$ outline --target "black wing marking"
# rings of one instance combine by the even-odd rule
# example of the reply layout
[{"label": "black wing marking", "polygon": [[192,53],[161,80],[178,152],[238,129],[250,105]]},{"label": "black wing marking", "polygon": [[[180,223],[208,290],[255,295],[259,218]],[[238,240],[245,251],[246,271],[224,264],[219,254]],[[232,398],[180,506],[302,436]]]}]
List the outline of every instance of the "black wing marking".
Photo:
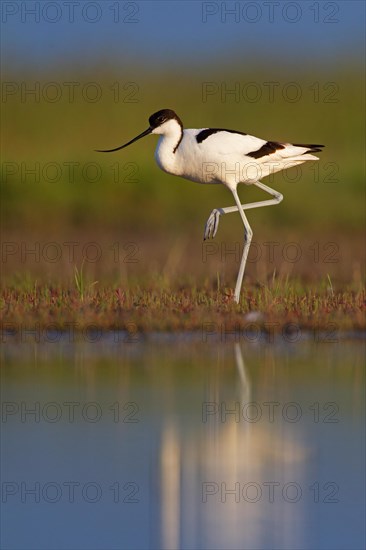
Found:
[{"label": "black wing marking", "polygon": [[209,128],[203,130],[196,135],[196,139],[197,143],[201,143],[211,135],[221,131],[242,135],[248,135],[245,133],[233,130],[221,128]]},{"label": "black wing marking", "polygon": [[322,147],[323,149],[324,145],[316,144],[292,144],[295,146],[308,148],[308,149],[304,154],[308,153],[321,152],[322,152]]},{"label": "black wing marking", "polygon": [[[250,153],[246,155],[256,159],[272,154],[279,150],[285,149],[287,144],[282,143],[273,141],[268,141],[259,149]],[[322,151],[323,145],[313,144],[288,144],[288,146],[292,146],[306,148],[308,149],[302,154],[313,153]]]},{"label": "black wing marking", "polygon": [[255,151],[248,153],[246,155],[256,159],[275,153],[278,150],[284,149],[285,147],[284,145],[278,142],[271,141],[267,141],[261,148]]}]

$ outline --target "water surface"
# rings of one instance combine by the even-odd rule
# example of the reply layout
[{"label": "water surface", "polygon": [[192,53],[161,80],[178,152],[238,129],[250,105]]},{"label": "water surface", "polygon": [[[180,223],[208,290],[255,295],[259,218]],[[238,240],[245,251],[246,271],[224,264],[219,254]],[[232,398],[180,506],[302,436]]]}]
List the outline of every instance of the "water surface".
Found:
[{"label": "water surface", "polygon": [[166,338],[129,342],[122,338],[105,338],[97,343],[59,339],[53,343],[5,341],[2,353],[2,547],[9,549],[224,549],[360,549],[364,547],[365,480],[364,471],[364,345],[358,341],[316,343],[311,339],[296,344],[202,341]]}]

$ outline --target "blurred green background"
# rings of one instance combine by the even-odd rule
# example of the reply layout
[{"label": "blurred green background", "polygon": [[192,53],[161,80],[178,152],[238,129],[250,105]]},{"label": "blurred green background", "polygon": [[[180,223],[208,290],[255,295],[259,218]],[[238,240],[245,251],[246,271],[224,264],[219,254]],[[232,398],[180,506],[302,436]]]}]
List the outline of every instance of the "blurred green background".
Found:
[{"label": "blurred green background", "polygon": [[[264,283],[277,274],[316,281],[329,275],[334,283],[359,282],[363,275],[364,257],[364,113],[364,86],[358,56],[363,38],[355,3],[337,3],[338,11],[329,22],[330,14],[321,12],[317,21],[307,2],[300,2],[302,18],[295,25],[283,18],[270,23],[262,18],[254,25],[218,14],[204,20],[205,3],[137,2],[136,25],[114,26],[102,19],[93,26],[76,17],[74,26],[63,20],[53,26],[43,22],[21,26],[21,21],[9,18],[3,34],[2,133],[1,214],[3,249],[2,263],[3,283],[26,278],[49,283],[72,284],[75,268],[84,264],[90,281],[115,282],[161,275],[200,285],[207,279],[232,286],[240,256],[235,247],[242,247],[243,231],[239,215],[223,216],[214,243],[202,244],[204,223],[213,208],[232,205],[232,196],[224,186],[199,185],[161,172],[153,159],[158,138],[151,136],[122,151],[107,155],[94,152],[123,144],[146,128],[149,115],[161,108],[174,108],[188,128],[215,126],[234,129],[272,140],[326,145],[320,159],[264,180],[285,195],[281,205],[248,212],[255,237],[246,274],[248,281]],[[268,198],[257,189],[241,185],[238,190],[243,202]],[[96,243],[87,254],[82,249],[89,243]],[[13,30],[23,28],[16,43]]]},{"label": "blurred green background", "polygon": [[[5,250],[4,275],[11,276],[14,269],[25,268],[43,278],[50,274],[58,280],[69,277],[74,264],[80,265],[84,243],[97,242],[103,257],[112,260],[114,242],[122,249],[131,241],[139,251],[136,264],[125,261],[128,250],[119,258],[127,269],[138,275],[149,269],[159,272],[167,263],[170,249],[175,248],[174,268],[204,274],[202,234],[205,222],[213,207],[232,205],[232,196],[223,186],[199,185],[161,172],[153,159],[158,138],[151,136],[122,151],[107,155],[96,153],[93,149],[119,146],[146,128],[148,115],[160,108],[174,108],[188,127],[228,127],[270,139],[298,142],[318,142],[326,145],[318,163],[310,163],[274,176],[268,184],[282,192],[285,200],[278,206],[260,209],[249,213],[255,241],[261,245],[262,259],[269,261],[269,248],[262,243],[277,242],[275,260],[283,261],[282,247],[296,241],[301,248],[301,258],[295,265],[301,276],[307,267],[316,274],[321,267],[344,280],[352,279],[352,266],[365,258],[362,244],[364,224],[364,174],[361,160],[364,149],[362,87],[356,72],[343,69],[330,75],[290,73],[279,76],[267,74],[264,81],[259,73],[251,72],[250,79],[222,71],[220,79],[189,73],[179,75],[179,80],[169,73],[154,76],[141,68],[139,81],[121,81],[118,74],[98,72],[80,79],[74,74],[49,74],[47,79],[38,80],[40,102],[36,102],[31,95],[22,102],[22,90],[35,89],[35,81],[6,78],[7,82],[17,82],[18,90],[3,104],[2,221],[3,241],[18,244]],[[208,249],[216,271],[235,266],[235,257],[222,258],[221,247],[225,240],[229,247],[242,242],[242,231],[239,216],[231,215],[223,218],[215,241],[219,249]],[[88,268],[111,278],[118,276],[117,262],[111,261],[109,266],[92,260]],[[243,202],[265,198],[258,190],[243,185],[238,188]],[[333,251],[329,243],[336,243],[335,263],[322,261]],[[65,82],[78,82],[72,101]],[[76,242],[71,260],[63,243]],[[98,90],[102,94],[98,102],[85,99],[87,93],[91,99]],[[56,256],[58,249],[63,256],[54,262],[46,260]],[[58,248],[43,248],[49,242],[57,243]],[[273,82],[273,100],[269,95],[269,82]],[[250,103],[247,98],[257,96],[258,101]],[[58,94],[61,98],[58,102],[49,101]],[[313,256],[311,267],[306,260]],[[270,274],[274,265],[267,265]],[[298,101],[288,101],[297,95]],[[236,95],[228,92],[236,89]]]}]

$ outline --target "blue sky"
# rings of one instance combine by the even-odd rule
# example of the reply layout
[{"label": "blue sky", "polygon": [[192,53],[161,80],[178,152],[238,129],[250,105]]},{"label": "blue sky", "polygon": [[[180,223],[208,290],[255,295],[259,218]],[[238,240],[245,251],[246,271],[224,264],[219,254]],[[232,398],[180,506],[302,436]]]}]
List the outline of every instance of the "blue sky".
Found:
[{"label": "blue sky", "polygon": [[143,62],[156,71],[174,65],[196,67],[239,59],[253,65],[259,59],[278,66],[289,64],[301,64],[305,65],[361,61],[363,56],[365,10],[363,1],[299,1],[295,2],[267,1],[224,2],[178,1],[146,1],[126,2],[110,0],[92,2],[76,1],[1,1],[2,36],[2,68],[50,68],[81,63],[86,66],[103,63],[121,67],[128,62]]}]

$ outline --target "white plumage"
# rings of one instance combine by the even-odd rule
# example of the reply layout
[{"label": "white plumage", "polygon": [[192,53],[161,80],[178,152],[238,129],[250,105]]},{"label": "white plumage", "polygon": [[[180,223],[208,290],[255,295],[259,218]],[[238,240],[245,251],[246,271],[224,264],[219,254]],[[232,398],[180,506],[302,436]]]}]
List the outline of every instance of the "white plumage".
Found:
[{"label": "white plumage", "polygon": [[[214,209],[211,213],[205,226],[204,239],[214,237],[217,231],[220,215],[239,210],[244,226],[244,248],[235,290],[235,300],[239,302],[241,286],[250,245],[253,233],[243,210],[276,204],[282,201],[283,197],[280,193],[262,183],[261,179],[276,172],[310,161],[319,160],[312,153],[321,152],[323,145],[282,143],[274,141],[269,141],[241,132],[219,128],[183,129],[183,123],[173,110],[165,109],[152,114],[149,120],[149,128],[126,144],[116,148],[101,152],[111,152],[116,151],[151,133],[160,135],[155,154],[156,163],[163,171],[195,182],[207,184],[223,184],[230,189],[236,202],[236,206]],[[237,194],[237,187],[239,183],[255,185],[271,195],[272,199],[242,205]]]}]

